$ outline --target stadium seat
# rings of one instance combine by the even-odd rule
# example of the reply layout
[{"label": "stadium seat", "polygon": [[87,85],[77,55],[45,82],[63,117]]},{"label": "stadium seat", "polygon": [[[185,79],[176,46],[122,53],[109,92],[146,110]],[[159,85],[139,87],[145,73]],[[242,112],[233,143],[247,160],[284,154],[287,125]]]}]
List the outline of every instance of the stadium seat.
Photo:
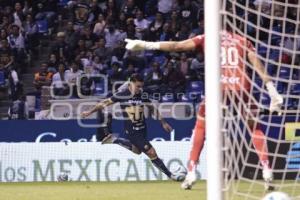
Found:
[{"label": "stadium seat", "polygon": [[270,102],[270,97],[266,94],[261,94],[260,96],[259,103],[260,101],[262,105],[269,106]]},{"label": "stadium seat", "polygon": [[161,56],[156,56],[154,57],[154,61],[159,63],[160,67],[161,66],[165,63],[166,57],[163,55],[159,55]]},{"label": "stadium seat", "polygon": [[103,95],[105,91],[105,87],[104,83],[100,82],[101,83],[97,82],[99,83],[95,83],[94,95],[97,95],[95,96],[99,95]]},{"label": "stadium seat", "polygon": [[197,92],[203,94],[204,94],[204,83],[201,81],[194,81],[190,82],[190,83],[187,89],[189,93],[190,91],[190,93],[193,92]]},{"label": "stadium seat", "polygon": [[142,74],[145,78],[152,70],[152,69],[148,67],[148,68],[143,69]]},{"label": "stadium seat", "polygon": [[2,71],[0,71],[0,86],[4,86],[5,84],[5,79],[4,72]]},{"label": "stadium seat", "polygon": [[48,33],[48,24],[47,20],[38,20],[36,21],[38,28],[38,32],[42,34],[44,34]]},{"label": "stadium seat", "polygon": [[282,94],[283,93],[285,93],[285,89],[286,89],[283,83],[281,82],[277,82],[277,86],[276,87],[278,92]]},{"label": "stadium seat", "polygon": [[162,102],[174,102],[175,101],[174,96],[174,95],[170,93],[170,94],[163,95],[161,101]]},{"label": "stadium seat", "polygon": [[279,76],[280,78],[289,79],[291,78],[290,71],[290,69],[289,68],[281,67],[279,71]]},{"label": "stadium seat", "polygon": [[300,84],[299,83],[297,84],[292,84],[291,87],[291,94],[296,95],[300,95]]},{"label": "stadium seat", "polygon": [[64,7],[68,5],[68,2],[71,0],[59,0],[57,5],[61,7]]},{"label": "stadium seat", "polygon": [[259,54],[264,57],[266,56],[267,52],[267,47],[264,45],[259,44],[258,47],[258,54]]}]

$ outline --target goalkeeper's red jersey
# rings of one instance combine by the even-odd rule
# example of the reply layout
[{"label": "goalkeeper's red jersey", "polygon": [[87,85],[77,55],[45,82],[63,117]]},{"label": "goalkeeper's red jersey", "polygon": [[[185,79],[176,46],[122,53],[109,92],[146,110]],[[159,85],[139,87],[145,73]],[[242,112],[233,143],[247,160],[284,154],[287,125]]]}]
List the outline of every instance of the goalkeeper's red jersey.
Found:
[{"label": "goalkeeper's red jersey", "polygon": [[[256,51],[250,41],[243,37],[239,35],[231,33],[226,31],[222,31],[221,36],[221,81],[223,90],[240,90],[243,88],[249,91],[250,87],[250,77],[248,77],[245,64],[247,61],[247,52],[252,51]],[[204,54],[204,49],[205,35],[198,35],[192,39],[196,45],[196,50]]]}]

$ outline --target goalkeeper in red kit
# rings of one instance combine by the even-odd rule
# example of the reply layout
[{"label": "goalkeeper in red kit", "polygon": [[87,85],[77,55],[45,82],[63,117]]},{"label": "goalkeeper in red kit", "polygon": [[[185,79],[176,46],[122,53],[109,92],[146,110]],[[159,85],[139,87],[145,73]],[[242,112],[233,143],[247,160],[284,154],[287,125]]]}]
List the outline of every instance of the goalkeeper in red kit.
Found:
[{"label": "goalkeeper in red kit", "polygon": [[[251,78],[247,74],[246,66],[242,60],[248,60],[257,74],[258,74],[265,84],[267,90],[271,100],[269,109],[271,113],[275,111],[279,113],[283,102],[283,98],[277,91],[270,77],[265,71],[264,67],[258,58],[254,48],[250,41],[240,35],[226,31],[221,31],[221,81],[223,94],[229,93],[234,95],[235,102],[242,101],[246,104],[254,104],[253,97],[249,96],[251,87]],[[127,43],[126,48],[131,51],[150,50],[158,50],[170,52],[193,51],[204,53],[204,49],[205,35],[198,35],[196,37],[182,41],[174,42],[150,42],[138,40],[125,39]],[[205,135],[205,102],[203,101],[200,105],[192,138],[192,145],[189,157],[188,169],[188,173],[182,185],[182,188],[187,189],[191,189],[196,180],[196,167],[198,163],[200,154],[204,145]],[[247,110],[239,111],[239,112],[244,113],[243,116],[249,128],[252,141],[260,162],[263,168],[263,177],[265,181],[265,185],[266,189],[271,189],[270,182],[272,181],[273,177],[272,169],[270,168],[266,138],[263,132],[256,121],[249,119],[245,116]],[[227,97],[223,95],[223,102],[229,102],[225,98]]]}]

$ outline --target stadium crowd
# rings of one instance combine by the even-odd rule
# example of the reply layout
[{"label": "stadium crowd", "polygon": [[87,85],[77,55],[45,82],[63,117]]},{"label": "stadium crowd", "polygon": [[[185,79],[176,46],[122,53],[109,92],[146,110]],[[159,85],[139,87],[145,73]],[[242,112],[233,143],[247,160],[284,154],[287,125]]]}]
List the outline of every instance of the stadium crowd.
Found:
[{"label": "stadium crowd", "polygon": [[[126,81],[130,75],[137,72],[143,75],[145,80],[145,90],[151,94],[153,98],[159,101],[190,101],[199,102],[204,94],[203,90],[204,68],[204,56],[193,52],[177,53],[151,52],[153,51],[130,52],[125,49],[125,38],[153,41],[177,41],[187,39],[204,33],[204,19],[203,0],[148,0],[142,1],[130,0],[2,0],[0,4],[0,81],[1,88],[7,86],[12,102],[24,102],[24,94],[22,87],[21,75],[25,73],[32,59],[41,60],[40,68],[33,76],[33,83],[36,89],[35,94],[39,99],[43,86],[53,86],[55,96],[70,96],[67,98],[80,98],[81,94],[87,96],[101,95],[106,86],[99,74],[107,76],[108,82],[108,87],[110,91],[114,83],[118,81]],[[246,28],[248,34],[267,43],[266,45],[260,45],[258,51],[261,55],[266,56],[266,49],[269,33],[260,32],[258,37],[254,26],[257,22],[264,23],[263,27],[279,32],[295,30],[294,24],[286,24],[283,29],[282,20],[271,24],[269,19],[262,16],[260,21],[254,13],[237,8],[232,10],[242,18],[250,17],[253,25]],[[43,52],[38,52],[38,48],[44,35],[49,35],[50,50],[46,60],[41,59]],[[267,0],[252,0],[247,6],[257,9],[265,9],[265,13],[271,12],[270,5]],[[278,35],[274,34],[271,39],[272,45],[284,45],[287,49],[292,48],[295,40],[288,38],[284,38],[283,44]],[[287,63],[291,62],[289,51],[280,57],[278,51],[269,53],[270,59],[281,60]],[[298,15],[291,9],[287,16],[293,19]],[[280,6],[273,11],[277,11],[276,16],[283,16]],[[245,28],[242,23],[238,23],[241,29]],[[86,75],[78,81],[77,76]],[[298,50],[300,47],[300,43],[296,40]],[[243,4],[247,1],[239,1]]]}]

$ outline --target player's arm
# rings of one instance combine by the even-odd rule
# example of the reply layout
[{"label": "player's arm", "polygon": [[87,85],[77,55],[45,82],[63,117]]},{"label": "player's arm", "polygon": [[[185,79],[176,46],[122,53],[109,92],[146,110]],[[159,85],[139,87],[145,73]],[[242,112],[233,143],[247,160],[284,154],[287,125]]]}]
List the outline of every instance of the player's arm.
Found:
[{"label": "player's arm", "polygon": [[283,98],[278,92],[271,79],[271,78],[265,70],[263,65],[259,58],[258,58],[256,53],[253,51],[249,51],[247,56],[250,63],[251,63],[255,70],[258,74],[265,84],[269,95],[271,99],[270,106],[270,112],[277,111],[280,115],[281,106],[283,102]]},{"label": "player's arm", "polygon": [[191,51],[196,49],[196,45],[193,39],[189,39],[181,41],[158,42],[150,42],[146,41],[138,40],[125,39],[126,44],[127,42],[126,49],[133,51],[150,50],[157,50],[171,52]]},{"label": "player's arm", "polygon": [[109,97],[108,99],[104,99],[104,100],[98,103],[91,109],[87,111],[82,112],[81,115],[83,118],[87,117],[95,112],[100,111],[98,110],[102,110],[106,107],[108,107],[108,106],[113,104],[114,103]]},{"label": "player's arm", "polygon": [[168,123],[161,115],[159,111],[156,106],[153,105],[153,104],[149,104],[147,105],[150,111],[150,113],[155,114],[153,115],[157,115],[157,119],[160,121],[162,126],[166,132],[170,133],[173,129]]}]

